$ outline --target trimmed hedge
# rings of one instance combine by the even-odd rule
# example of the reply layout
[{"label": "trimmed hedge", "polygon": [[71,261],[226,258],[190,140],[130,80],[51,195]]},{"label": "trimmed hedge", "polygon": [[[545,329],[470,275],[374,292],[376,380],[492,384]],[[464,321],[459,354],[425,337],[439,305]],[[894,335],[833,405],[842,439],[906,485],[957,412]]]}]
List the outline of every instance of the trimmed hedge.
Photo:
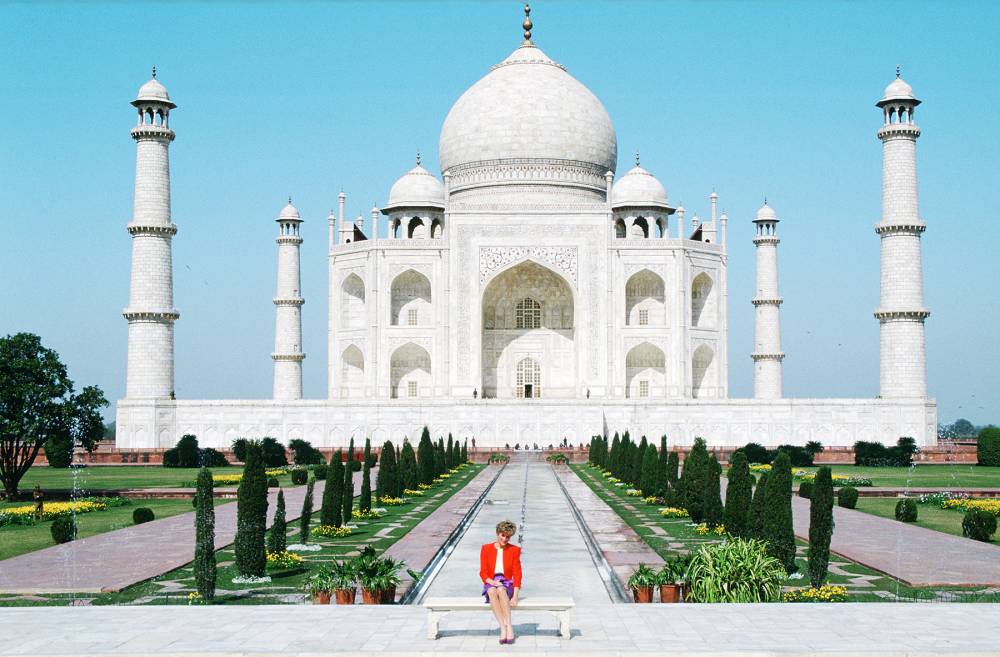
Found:
[{"label": "trimmed hedge", "polygon": [[838,496],[838,505],[844,508],[855,509],[858,498],[858,493],[857,489],[851,486],[844,486],[839,489]]},{"label": "trimmed hedge", "polygon": [[997,529],[997,518],[993,513],[980,509],[971,509],[966,512],[962,524],[963,535],[978,541],[988,542]]},{"label": "trimmed hedge", "polygon": [[916,522],[918,515],[918,511],[916,501],[910,498],[905,498],[898,501],[895,508],[895,519],[902,522]]},{"label": "trimmed hedge", "polygon": [[308,471],[303,469],[298,470],[293,470],[290,472],[291,480],[292,484],[297,485],[302,485],[307,483],[308,479]]},{"label": "trimmed hedge", "polygon": [[978,465],[985,466],[1000,466],[1000,428],[991,425],[984,428],[979,432],[977,439],[977,453]]},{"label": "trimmed hedge", "polygon": [[267,488],[276,488],[280,486],[279,481],[277,477],[272,476],[267,478]]},{"label": "trimmed hedge", "polygon": [[798,496],[802,498],[809,499],[811,498],[812,493],[814,485],[812,481],[804,481],[800,483],[798,490]]},{"label": "trimmed hedge", "polygon": [[139,507],[134,509],[132,514],[133,522],[135,525],[141,524],[155,520],[155,515],[152,509],[147,507]]},{"label": "trimmed hedge", "polygon": [[315,479],[321,481],[326,480],[329,466],[326,464],[320,464],[315,466],[312,470]]},{"label": "trimmed hedge", "polygon": [[77,533],[77,526],[72,516],[60,516],[55,519],[50,529],[54,541],[58,544],[63,544],[75,540]]}]

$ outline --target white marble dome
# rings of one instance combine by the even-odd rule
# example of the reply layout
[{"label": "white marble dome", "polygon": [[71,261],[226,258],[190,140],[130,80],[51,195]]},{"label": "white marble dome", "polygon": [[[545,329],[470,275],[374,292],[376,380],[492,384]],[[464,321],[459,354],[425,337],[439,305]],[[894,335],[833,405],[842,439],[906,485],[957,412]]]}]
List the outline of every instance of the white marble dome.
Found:
[{"label": "white marble dome", "polygon": [[756,221],[778,221],[777,216],[774,210],[765,202],[763,206],[756,212]]},{"label": "white marble dome", "polygon": [[534,45],[524,44],[465,92],[452,107],[445,120],[440,135],[439,156],[442,173],[464,164],[496,160],[525,159],[552,159],[582,162],[609,171],[615,171],[617,159],[616,134],[608,113],[595,95]]},{"label": "white marble dome", "polygon": [[445,192],[443,184],[428,171],[418,164],[395,182],[390,191],[386,209],[401,207],[436,207],[443,208],[445,203]]},{"label": "white marble dome", "polygon": [[154,77],[140,87],[136,98],[133,104],[145,102],[151,102],[167,104],[172,108],[177,106],[171,100],[165,87]]},{"label": "white marble dome", "polygon": [[287,221],[292,220],[297,221],[301,221],[300,214],[296,207],[289,201],[286,206],[281,211],[279,215],[278,221]]},{"label": "white marble dome", "polygon": [[626,207],[656,207],[665,209],[669,207],[667,193],[665,188],[656,177],[642,167],[637,165],[613,184],[611,195],[611,204],[613,208]]},{"label": "white marble dome", "polygon": [[880,106],[893,101],[904,100],[909,101],[914,104],[919,104],[919,102],[914,96],[912,87],[902,79],[897,77],[885,88],[882,99],[876,104]]}]

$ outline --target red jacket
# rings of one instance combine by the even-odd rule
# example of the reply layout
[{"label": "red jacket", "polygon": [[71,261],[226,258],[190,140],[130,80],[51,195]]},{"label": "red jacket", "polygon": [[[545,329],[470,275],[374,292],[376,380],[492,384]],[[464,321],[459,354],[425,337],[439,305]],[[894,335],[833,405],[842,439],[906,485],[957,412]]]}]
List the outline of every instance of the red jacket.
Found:
[{"label": "red jacket", "polygon": [[[520,547],[509,543],[503,550],[503,564],[505,577],[513,581],[515,587],[520,589],[522,576],[520,556]],[[494,576],[497,554],[497,549],[493,541],[482,546],[480,557],[480,578],[484,582]]]}]

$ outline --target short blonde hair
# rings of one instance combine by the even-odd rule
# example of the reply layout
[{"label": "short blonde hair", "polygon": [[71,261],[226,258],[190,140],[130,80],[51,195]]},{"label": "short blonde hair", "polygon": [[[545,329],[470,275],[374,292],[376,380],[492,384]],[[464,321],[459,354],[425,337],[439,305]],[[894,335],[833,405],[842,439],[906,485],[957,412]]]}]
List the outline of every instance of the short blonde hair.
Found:
[{"label": "short blonde hair", "polygon": [[499,536],[501,534],[509,537],[516,533],[516,526],[512,521],[504,520],[497,524],[496,528],[496,532]]}]

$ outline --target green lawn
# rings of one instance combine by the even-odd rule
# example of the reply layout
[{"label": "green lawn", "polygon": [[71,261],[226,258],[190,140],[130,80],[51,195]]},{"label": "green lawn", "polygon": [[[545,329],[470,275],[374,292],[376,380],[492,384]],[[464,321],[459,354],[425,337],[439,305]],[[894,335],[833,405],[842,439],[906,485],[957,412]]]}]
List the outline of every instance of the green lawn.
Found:
[{"label": "green lawn", "polygon": [[[964,514],[961,510],[949,509],[943,509],[934,503],[917,504],[918,518],[914,525],[962,537],[962,530],[961,526]],[[871,498],[859,497],[856,510],[895,520],[895,507],[899,498]],[[995,539],[993,545],[999,545]]]},{"label": "green lawn", "polygon": [[[150,507],[158,519],[192,511],[191,500],[163,499],[134,500],[131,505],[77,515],[78,536],[81,538],[131,526],[133,510],[138,507]],[[54,545],[51,533],[52,521],[45,521],[32,525],[10,525],[0,528],[0,560],[5,559]],[[1,506],[21,506],[25,503],[5,504]],[[222,503],[220,499],[217,504]]]},{"label": "green lawn", "polygon": [[[163,487],[171,488],[188,486],[193,487],[197,478],[198,468],[169,468],[158,466],[126,465],[122,466],[91,466],[84,468],[61,469],[44,466],[33,466],[18,485],[22,494],[29,493],[37,482],[44,489],[121,489]],[[212,468],[213,475],[238,474],[242,472],[242,466]],[[292,486],[290,475],[285,475],[278,478],[282,487],[287,488]]]},{"label": "green lawn", "polygon": [[[659,514],[660,505],[647,505],[641,498],[627,497],[624,493],[627,487],[616,487],[608,483],[599,470],[588,465],[576,464],[570,466],[590,488],[616,512],[655,551],[663,558],[693,551],[706,544],[723,540],[719,537],[699,536],[688,519],[664,519]],[[976,589],[953,587],[919,588],[909,587],[892,578],[838,555],[831,554],[828,583],[847,586],[850,602],[909,601],[923,600],[929,601],[1000,602],[1000,595],[984,588]],[[797,564],[800,573],[807,573],[807,543],[797,539]],[[785,586],[791,588],[808,587],[808,578],[786,580]],[[927,505],[920,505],[921,513]]]},{"label": "green lawn", "polygon": [[[934,487],[950,489],[965,487],[1000,487],[1000,467],[989,467],[970,464],[918,464],[910,468],[879,468],[848,465],[830,465],[833,474],[864,476],[871,478],[874,486],[899,487]],[[801,470],[814,471],[819,468],[793,468],[793,471]]]}]

